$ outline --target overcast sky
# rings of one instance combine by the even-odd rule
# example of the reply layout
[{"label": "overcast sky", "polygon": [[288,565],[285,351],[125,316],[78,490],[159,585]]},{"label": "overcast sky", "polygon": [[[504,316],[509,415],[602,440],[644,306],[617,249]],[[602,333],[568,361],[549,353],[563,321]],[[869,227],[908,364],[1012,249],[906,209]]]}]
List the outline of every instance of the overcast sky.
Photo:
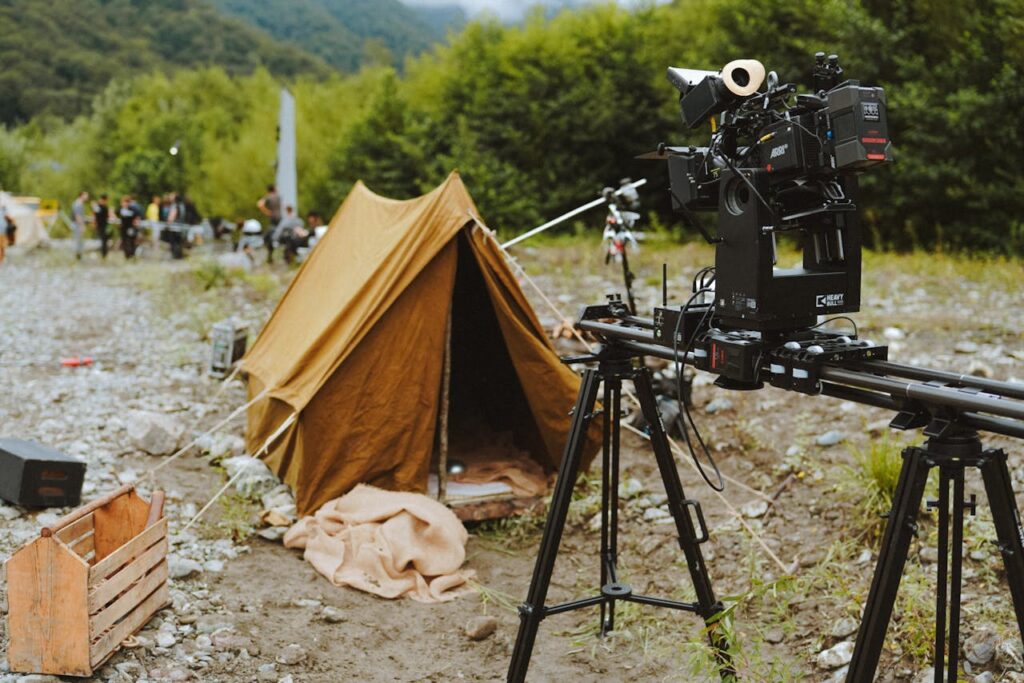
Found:
[{"label": "overcast sky", "polygon": [[[406,5],[421,6],[433,6],[458,5],[464,8],[471,17],[483,12],[495,15],[504,21],[514,21],[520,19],[530,7],[540,4],[553,7],[565,5],[582,5],[593,0],[402,0]],[[630,5],[637,4],[640,0],[617,0],[619,4]]]}]

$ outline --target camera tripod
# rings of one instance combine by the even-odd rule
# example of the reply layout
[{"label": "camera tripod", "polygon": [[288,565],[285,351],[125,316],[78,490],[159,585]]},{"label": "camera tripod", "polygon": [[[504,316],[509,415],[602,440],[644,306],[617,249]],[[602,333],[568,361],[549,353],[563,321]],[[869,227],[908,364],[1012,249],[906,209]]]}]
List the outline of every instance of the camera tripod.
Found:
[{"label": "camera tripod", "polygon": [[[715,626],[717,616],[724,608],[715,596],[700,546],[709,536],[699,503],[685,496],[657,406],[649,369],[634,366],[635,353],[612,347],[605,347],[593,356],[571,359],[567,362],[597,361],[597,368],[586,370],[572,415],[572,422],[526,602],[519,609],[521,622],[507,678],[510,683],[521,683],[525,680],[540,622],[547,616],[593,606],[600,606],[602,636],[614,629],[616,602],[625,601],[692,612],[704,619],[722,678],[731,681],[734,672],[724,636]],[[632,380],[644,419],[650,424],[650,441],[666,491],[669,509],[674,519],[681,548],[685,556],[696,595],[696,603],[684,602],[637,594],[618,578],[618,495],[620,439],[619,415],[623,380]],[[545,602],[591,421],[602,413],[603,433],[600,565],[601,587],[598,595],[549,606]],[[601,412],[595,413],[595,405],[602,380],[604,386]],[[696,516],[696,525],[690,512],[691,508]]]},{"label": "camera tripod", "polygon": [[[934,682],[943,683],[945,673],[951,683],[958,680],[959,637],[964,515],[968,509],[973,516],[976,509],[975,495],[966,500],[964,489],[966,468],[980,469],[994,521],[998,547],[1003,559],[1019,630],[1024,641],[1024,547],[1019,512],[1015,501],[1005,451],[984,449],[975,431],[955,424],[933,422],[925,432],[930,438],[920,447],[904,449],[902,467],[847,678],[850,683],[870,683],[874,678],[912,538],[918,529],[916,521],[930,469],[937,468],[939,472],[939,501],[928,501],[928,508],[938,508],[938,552],[934,668]],[[952,542],[950,546],[950,510],[952,514]],[[948,662],[944,655],[948,642]]]}]

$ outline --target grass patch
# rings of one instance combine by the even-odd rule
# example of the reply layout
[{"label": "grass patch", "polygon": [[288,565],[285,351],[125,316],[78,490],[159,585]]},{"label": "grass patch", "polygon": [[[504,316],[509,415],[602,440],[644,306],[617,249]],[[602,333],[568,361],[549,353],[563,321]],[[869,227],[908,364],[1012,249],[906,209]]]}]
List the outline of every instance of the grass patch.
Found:
[{"label": "grass patch", "polygon": [[892,437],[888,432],[877,439],[872,439],[866,448],[853,450],[853,465],[843,468],[843,479],[839,484],[839,489],[854,500],[860,515],[858,522],[859,531],[873,542],[880,537],[886,521],[885,515],[891,511],[903,461],[902,452],[906,445],[901,439]]}]

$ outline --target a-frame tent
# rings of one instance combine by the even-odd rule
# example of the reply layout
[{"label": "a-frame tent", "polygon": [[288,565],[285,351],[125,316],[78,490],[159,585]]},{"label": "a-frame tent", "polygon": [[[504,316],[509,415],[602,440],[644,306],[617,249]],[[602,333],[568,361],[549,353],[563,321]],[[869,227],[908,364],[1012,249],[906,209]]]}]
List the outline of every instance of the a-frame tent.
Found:
[{"label": "a-frame tent", "polygon": [[[558,467],[579,379],[561,363],[491,234],[474,220],[476,207],[456,172],[440,186],[422,197],[403,201],[380,197],[359,182],[337,211],[324,238],[314,248],[241,365],[248,375],[250,398],[266,394],[249,408],[247,442],[251,453],[272,441],[261,457],[293,489],[300,514],[308,514],[361,482],[393,490],[424,491],[441,441],[466,429],[511,435],[516,446],[550,472]],[[597,448],[594,437],[586,450],[589,458]]]}]

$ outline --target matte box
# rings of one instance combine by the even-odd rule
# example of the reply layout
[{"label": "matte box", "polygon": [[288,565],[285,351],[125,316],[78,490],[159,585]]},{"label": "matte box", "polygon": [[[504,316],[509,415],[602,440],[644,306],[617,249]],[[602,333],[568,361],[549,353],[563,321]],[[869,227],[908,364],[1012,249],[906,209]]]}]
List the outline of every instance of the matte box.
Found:
[{"label": "matte box", "polygon": [[73,507],[79,505],[86,466],[83,462],[36,442],[12,438],[0,438],[0,497],[11,503],[26,507]]}]

